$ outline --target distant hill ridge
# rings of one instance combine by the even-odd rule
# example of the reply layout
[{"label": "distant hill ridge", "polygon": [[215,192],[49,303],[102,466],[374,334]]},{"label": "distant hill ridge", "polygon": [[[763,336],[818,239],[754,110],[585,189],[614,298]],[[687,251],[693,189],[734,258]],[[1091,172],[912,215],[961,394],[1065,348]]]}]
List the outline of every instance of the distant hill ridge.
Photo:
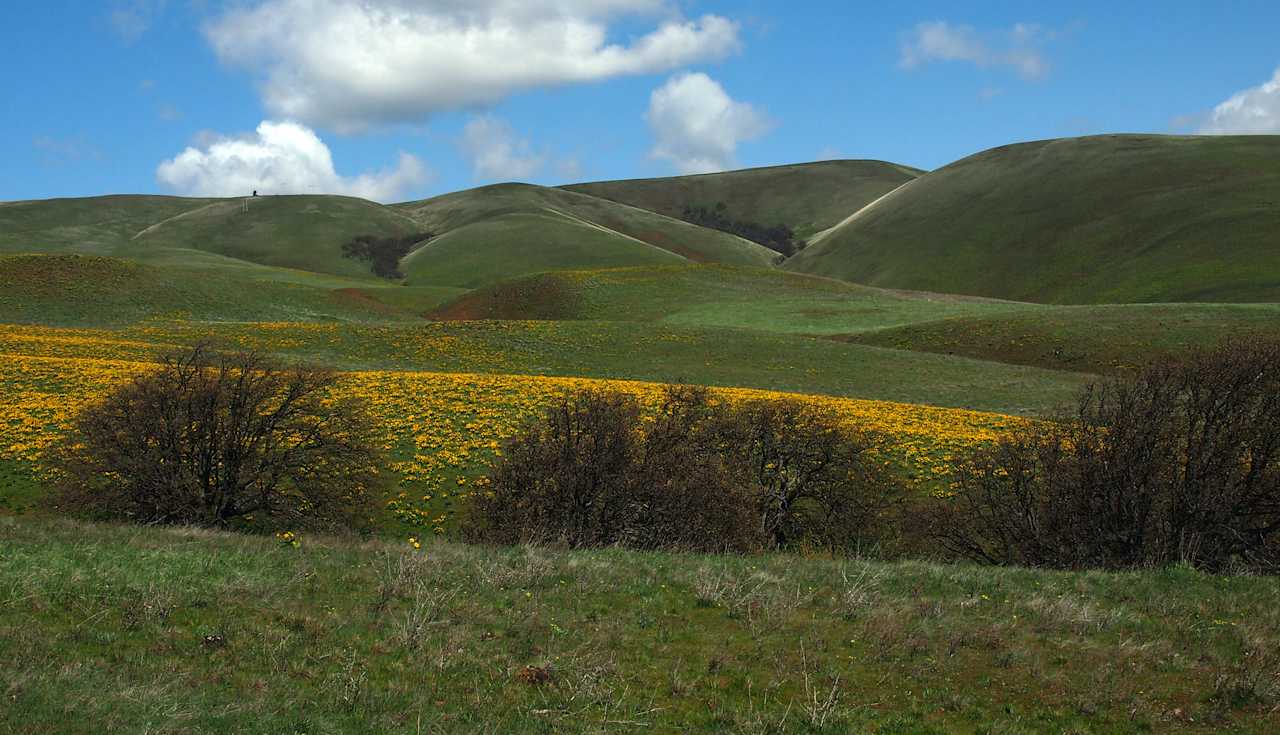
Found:
[{"label": "distant hill ridge", "polygon": [[391,206],[337,195],[212,199],[128,195],[4,203],[0,208],[0,253],[88,253],[164,265],[209,268],[281,268],[390,285],[397,282],[374,278],[369,262],[343,257],[343,245],[357,236],[402,239],[424,231],[435,236],[414,245],[399,263],[407,285],[468,290],[542,272],[710,263],[767,268],[778,261],[778,253],[737,236],[682,221],[686,208],[716,208],[733,222],[789,227],[810,245],[781,265],[786,270],[874,286],[1046,303],[1221,302],[1280,302],[1280,136],[1181,137],[1145,135],[1110,135],[1015,144],[983,152],[928,173],[884,161],[828,161],[703,175],[574,184],[558,188],[504,183]]}]

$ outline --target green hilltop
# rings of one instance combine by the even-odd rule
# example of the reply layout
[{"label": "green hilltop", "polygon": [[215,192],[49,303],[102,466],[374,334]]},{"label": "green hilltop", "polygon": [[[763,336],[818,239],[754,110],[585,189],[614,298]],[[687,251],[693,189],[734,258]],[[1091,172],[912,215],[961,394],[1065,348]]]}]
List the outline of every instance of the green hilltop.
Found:
[{"label": "green hilltop", "polygon": [[986,151],[915,179],[819,237],[784,265],[787,269],[879,286],[950,292],[1050,303],[1107,303],[1176,301],[1280,301],[1280,136],[1194,137],[1113,135],[1018,144]]},{"label": "green hilltop", "polygon": [[437,236],[405,258],[403,266],[409,282],[474,287],[510,277],[541,271],[689,262],[715,262],[763,266],[772,263],[775,253],[755,243],[644,210],[573,192],[525,184],[499,184],[392,207]]}]

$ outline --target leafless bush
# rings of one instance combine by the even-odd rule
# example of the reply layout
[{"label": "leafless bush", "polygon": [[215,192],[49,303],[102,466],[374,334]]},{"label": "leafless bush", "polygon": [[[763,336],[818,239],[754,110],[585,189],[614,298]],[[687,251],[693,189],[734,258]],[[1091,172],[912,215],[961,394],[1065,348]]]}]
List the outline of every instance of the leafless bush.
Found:
[{"label": "leafless bush", "polygon": [[955,474],[958,492],[945,506],[933,527],[937,539],[952,552],[983,562],[1071,568],[1127,568],[1188,562],[1211,571],[1232,568],[1276,569],[1280,558],[1280,343],[1263,342],[1196,352],[1179,361],[1154,364],[1138,374],[1087,388],[1072,414],[1007,439],[958,462]]},{"label": "leafless bush", "polygon": [[830,414],[797,401],[756,401],[730,405],[714,402],[705,388],[670,386],[654,416],[645,415],[635,397],[619,392],[586,391],[566,396],[509,446],[490,474],[490,491],[473,502],[470,531],[472,538],[494,543],[554,542],[574,548],[610,545],[704,551],[746,551],[805,543],[833,547],[861,545],[871,539],[882,512],[901,492],[899,483],[884,471],[873,436],[849,429]]},{"label": "leafless bush", "polygon": [[333,398],[334,374],[305,367],[284,368],[254,353],[224,354],[200,346],[164,357],[156,369],[144,373],[84,410],[56,453],[61,479],[57,505],[72,512],[144,523],[219,527],[250,515],[284,526],[304,525],[349,526],[367,519],[382,457],[370,418],[357,401]]}]

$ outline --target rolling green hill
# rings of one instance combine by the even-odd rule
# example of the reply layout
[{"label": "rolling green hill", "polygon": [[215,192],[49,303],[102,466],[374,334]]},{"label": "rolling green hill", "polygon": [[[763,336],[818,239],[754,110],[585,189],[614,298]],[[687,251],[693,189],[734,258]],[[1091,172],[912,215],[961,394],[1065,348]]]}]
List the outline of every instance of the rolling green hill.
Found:
[{"label": "rolling green hill", "polygon": [[831,230],[785,264],[788,269],[873,285],[1056,303],[1099,303],[1177,301],[1280,301],[1280,136],[1178,137],[1125,135],[1056,140],[1007,146],[981,153],[920,177]]},{"label": "rolling green hill", "polygon": [[282,196],[224,199],[191,199],[151,196],[111,196],[9,203],[0,207],[0,251],[15,253],[52,252],[79,252],[177,264],[235,266],[235,261],[353,277],[371,277],[368,264],[342,257],[341,246],[356,235],[399,236],[417,232],[417,224],[388,207],[356,198],[332,196]]},{"label": "rolling green hill", "polygon": [[670,252],[555,212],[511,212],[468,224],[437,237],[405,258],[401,265],[409,284],[432,284],[474,288],[501,279],[541,271],[565,269],[685,262],[684,258]]},{"label": "rolling green hill", "polygon": [[403,266],[410,283],[475,286],[537,271],[683,262],[719,262],[746,265],[769,265],[776,254],[754,243],[647,211],[574,192],[523,184],[499,184],[392,207],[438,237],[406,258]]},{"label": "rolling green hill", "polygon": [[1060,370],[1105,373],[1136,367],[1150,360],[1194,347],[1208,347],[1223,339],[1246,340],[1255,336],[1280,337],[1280,304],[1135,304],[1129,305],[1073,306],[1050,307],[1032,311],[1015,311],[922,322],[889,329],[848,335],[845,339],[862,344],[967,357]]},{"label": "rolling green hill", "polygon": [[115,195],[98,197],[54,199],[0,203],[0,252],[51,252],[64,250],[94,253],[111,253],[153,224],[212,203],[217,200],[141,195]]},{"label": "rolling green hill", "polygon": [[121,249],[122,254],[160,247],[187,247],[259,264],[356,277],[370,275],[369,266],[363,262],[343,257],[341,246],[359,234],[383,237],[408,235],[417,231],[415,223],[387,207],[361,199],[332,196],[273,196],[248,199],[219,200],[152,225],[140,233]]},{"label": "rolling green hill", "polygon": [[1042,306],[992,300],[880,289],[771,269],[712,264],[684,265],[551,272],[516,278],[474,290],[441,306],[429,316],[440,319],[525,319],[643,321],[703,327],[730,327],[784,333],[829,334],[858,332],[955,317],[1044,310]]},{"label": "rolling green hill", "polygon": [[117,326],[153,321],[232,322],[326,322],[330,321],[383,322],[417,321],[421,313],[462,292],[456,289],[401,287],[265,267],[176,266],[73,253],[0,255],[0,323],[64,326]]},{"label": "rolling green hill", "polygon": [[686,206],[714,207],[718,203],[725,203],[727,215],[737,220],[768,226],[782,224],[790,226],[802,240],[835,225],[861,207],[922,173],[916,169],[878,161],[852,160],[822,162],[761,168],[702,175],[575,184],[562,188],[654,211],[673,217],[680,217]]}]

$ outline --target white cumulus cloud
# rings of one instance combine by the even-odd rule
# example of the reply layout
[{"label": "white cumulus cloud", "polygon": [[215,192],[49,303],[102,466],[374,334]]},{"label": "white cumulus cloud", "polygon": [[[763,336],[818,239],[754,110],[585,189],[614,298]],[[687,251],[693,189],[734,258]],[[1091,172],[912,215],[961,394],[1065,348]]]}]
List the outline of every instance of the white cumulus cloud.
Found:
[{"label": "white cumulus cloud", "polygon": [[682,173],[689,174],[722,171],[734,167],[736,149],[741,142],[758,138],[767,132],[771,125],[766,115],[749,104],[733,100],[719,83],[703,73],[683,73],[673,77],[652,93],[646,119],[656,141],[650,155],[670,162]]},{"label": "white cumulus cloud", "polygon": [[[738,23],[714,14],[685,20],[664,0],[259,0],[246,7],[230,10],[205,28],[205,34],[221,61],[258,72],[265,106],[275,116],[354,133],[371,125],[420,120],[437,111],[487,106],[521,90],[672,70],[696,62],[721,58],[740,48]],[[653,16],[656,27],[623,43],[610,37],[619,19]]]},{"label": "white cumulus cloud", "polygon": [[903,40],[900,50],[900,67],[911,70],[933,62],[967,62],[983,68],[1006,66],[1025,79],[1038,79],[1047,75],[1050,65],[1036,46],[1045,35],[1039,25],[1020,23],[1007,32],[1007,44],[1000,48],[993,47],[971,27],[940,21],[920,23]]},{"label": "white cumulus cloud", "polygon": [[1241,91],[1215,107],[1199,130],[1202,134],[1280,134],[1280,70],[1278,68],[1270,80],[1258,86]]},{"label": "white cumulus cloud", "polygon": [[410,187],[422,184],[427,178],[427,170],[419,159],[402,151],[396,167],[352,177],[341,176],[336,172],[329,147],[311,129],[293,122],[262,121],[254,134],[232,138],[206,133],[199,142],[157,167],[157,179],[166,187],[180,194],[192,196],[243,196],[255,190],[265,194],[342,194],[378,201],[393,201]]},{"label": "white cumulus cloud", "polygon": [[546,162],[546,156],[533,152],[529,142],[519,137],[510,124],[498,118],[487,115],[473,119],[466,125],[459,146],[471,162],[475,178],[479,180],[530,180],[540,172]]}]

